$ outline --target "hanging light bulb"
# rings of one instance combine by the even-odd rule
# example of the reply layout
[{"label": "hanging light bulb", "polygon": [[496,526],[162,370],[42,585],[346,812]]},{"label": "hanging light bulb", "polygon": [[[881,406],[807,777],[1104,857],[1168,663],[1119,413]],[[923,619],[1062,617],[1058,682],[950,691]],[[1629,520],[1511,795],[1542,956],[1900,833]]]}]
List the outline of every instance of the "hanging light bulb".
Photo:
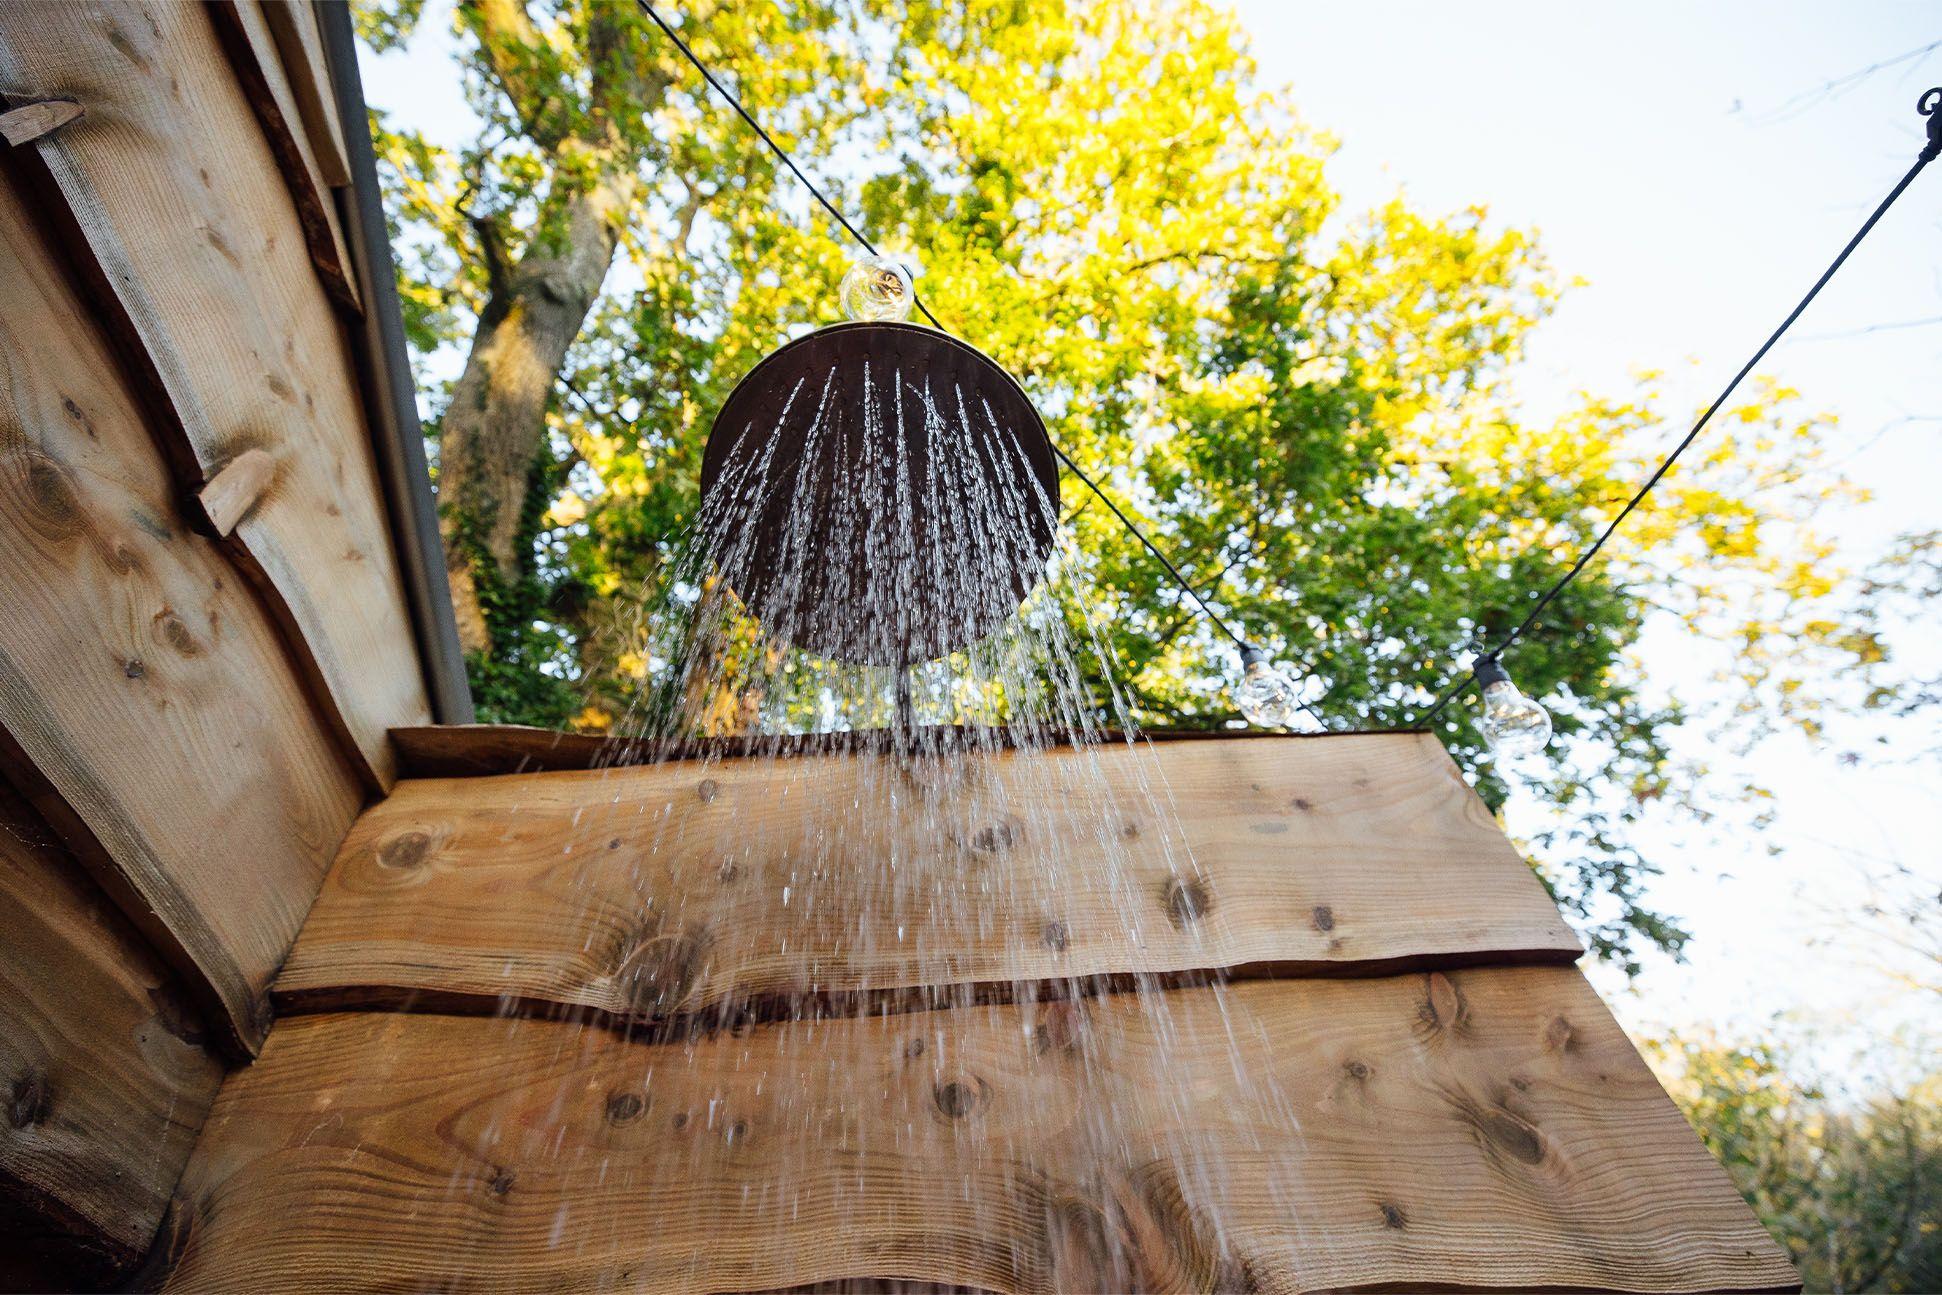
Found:
[{"label": "hanging light bulb", "polygon": [[1495,656],[1483,656],[1473,666],[1475,676],[1482,689],[1482,714],[1478,726],[1493,756],[1511,758],[1538,753],[1549,743],[1553,728],[1549,715],[1540,704],[1519,692]]},{"label": "hanging light bulb", "polygon": [[1235,702],[1249,723],[1257,727],[1276,727],[1309,733],[1323,731],[1320,721],[1303,707],[1303,687],[1286,673],[1275,669],[1270,665],[1267,653],[1257,647],[1247,646],[1242,651],[1243,677],[1233,691]]},{"label": "hanging light bulb", "polygon": [[915,298],[912,274],[904,264],[887,256],[871,254],[859,258],[846,272],[839,285],[839,299],[846,315],[853,321],[902,321],[909,315]]}]

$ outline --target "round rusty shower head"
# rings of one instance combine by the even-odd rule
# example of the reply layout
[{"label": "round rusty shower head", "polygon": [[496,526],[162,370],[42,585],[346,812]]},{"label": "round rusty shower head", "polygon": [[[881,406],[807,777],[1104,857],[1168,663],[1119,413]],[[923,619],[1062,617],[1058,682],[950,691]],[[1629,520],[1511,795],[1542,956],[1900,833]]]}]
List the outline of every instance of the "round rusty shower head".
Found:
[{"label": "round rusty shower head", "polygon": [[857,663],[900,665],[940,657],[990,634],[1015,610],[1042,576],[1052,548],[1059,492],[1056,462],[1042,421],[1018,383],[983,353],[943,332],[897,321],[837,324],[798,338],[762,360],[735,388],[714,420],[702,465],[702,529],[719,573],[773,638],[826,657]]}]

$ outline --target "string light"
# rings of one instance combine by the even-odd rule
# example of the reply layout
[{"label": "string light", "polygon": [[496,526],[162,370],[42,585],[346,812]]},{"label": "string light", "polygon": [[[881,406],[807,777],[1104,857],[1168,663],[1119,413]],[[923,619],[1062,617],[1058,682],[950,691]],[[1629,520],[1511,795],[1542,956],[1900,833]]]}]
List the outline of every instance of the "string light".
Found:
[{"label": "string light", "polygon": [[848,269],[839,284],[839,299],[846,315],[853,321],[903,321],[910,313],[915,295],[911,271],[901,262],[888,256],[872,253],[857,259]]},{"label": "string light", "polygon": [[1323,731],[1323,726],[1307,707],[1302,687],[1293,677],[1271,666],[1267,652],[1250,644],[1242,650],[1243,677],[1233,690],[1234,701],[1249,723],[1257,727],[1280,728],[1307,733]]},{"label": "string light", "polygon": [[1517,689],[1496,657],[1483,655],[1473,665],[1474,676],[1481,688],[1481,712],[1477,727],[1493,755],[1501,759],[1537,754],[1548,744],[1553,732],[1552,720],[1543,706],[1523,694]]},{"label": "string light", "polygon": [[[1745,379],[1803,313],[1871,231],[1929,163],[1942,156],[1942,87],[1933,87],[1918,97],[1917,112],[1927,118],[1926,141],[1908,171],[1884,198],[1794,308],[1732,378],[1717,398],[1705,409],[1690,430],[1577,560],[1537,601],[1522,621],[1479,657],[1472,673],[1455,680],[1410,726],[1427,727],[1474,678],[1486,693],[1484,724],[1489,722],[1489,691],[1494,684],[1511,687],[1497,659],[1535,625],[1552,601],[1582,572],[1622,524],[1669,471]],[[1487,729],[1484,735],[1494,751],[1500,748]],[[1499,740],[1515,745],[1516,738],[1501,735]],[[1546,714],[1544,728],[1547,741],[1551,725]]]}]

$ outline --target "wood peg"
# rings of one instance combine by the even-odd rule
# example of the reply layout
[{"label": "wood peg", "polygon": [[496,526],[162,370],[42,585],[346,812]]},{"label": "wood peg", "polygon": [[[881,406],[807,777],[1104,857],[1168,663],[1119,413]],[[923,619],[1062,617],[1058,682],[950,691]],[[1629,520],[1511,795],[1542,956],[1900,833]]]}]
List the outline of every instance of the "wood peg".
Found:
[{"label": "wood peg", "polygon": [[18,147],[38,139],[83,116],[85,111],[79,103],[65,99],[53,99],[28,104],[0,113],[0,133],[10,145]]},{"label": "wood peg", "polygon": [[259,501],[276,476],[276,460],[265,450],[252,448],[232,459],[199,492],[198,499],[210,525],[218,536],[228,536]]}]

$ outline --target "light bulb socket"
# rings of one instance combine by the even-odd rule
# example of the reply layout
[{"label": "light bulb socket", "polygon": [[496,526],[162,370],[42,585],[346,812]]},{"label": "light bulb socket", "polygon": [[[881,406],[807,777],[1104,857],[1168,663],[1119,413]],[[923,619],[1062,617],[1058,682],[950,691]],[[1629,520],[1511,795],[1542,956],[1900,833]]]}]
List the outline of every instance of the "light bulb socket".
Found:
[{"label": "light bulb socket", "polygon": [[1487,655],[1478,658],[1473,665],[1473,672],[1479,685],[1485,687],[1498,683],[1510,681],[1508,674],[1494,655]]},{"label": "light bulb socket", "polygon": [[1266,663],[1269,659],[1269,655],[1265,650],[1251,644],[1242,646],[1241,657],[1241,662],[1244,669],[1257,663]]}]

